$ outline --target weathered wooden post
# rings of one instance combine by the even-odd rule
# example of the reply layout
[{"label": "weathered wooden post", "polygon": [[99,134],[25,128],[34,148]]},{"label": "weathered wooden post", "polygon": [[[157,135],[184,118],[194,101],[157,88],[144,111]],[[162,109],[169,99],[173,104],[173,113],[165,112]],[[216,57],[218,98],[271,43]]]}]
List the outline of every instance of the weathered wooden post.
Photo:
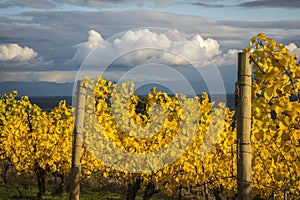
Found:
[{"label": "weathered wooden post", "polygon": [[85,102],[86,90],[83,85],[83,81],[81,79],[77,84],[77,96],[75,116],[75,128],[73,142],[72,163],[71,176],[71,180],[69,198],[71,200],[79,200],[80,188],[80,183],[81,165],[80,161],[82,152],[82,142],[83,128],[84,120]]},{"label": "weathered wooden post", "polygon": [[252,72],[251,65],[249,61],[249,53],[242,52],[238,54],[238,79],[236,87],[236,108],[237,130],[237,173],[238,195],[238,200],[252,200],[252,162],[251,139],[250,140],[251,132],[251,92]]}]

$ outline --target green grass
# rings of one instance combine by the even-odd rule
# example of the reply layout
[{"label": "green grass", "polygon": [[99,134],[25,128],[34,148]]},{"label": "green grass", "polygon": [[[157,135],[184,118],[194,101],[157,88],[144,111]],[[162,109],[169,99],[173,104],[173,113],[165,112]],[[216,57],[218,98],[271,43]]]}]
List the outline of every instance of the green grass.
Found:
[{"label": "green grass", "polygon": [[[21,190],[23,196],[21,197],[19,192],[18,191],[15,186],[8,186],[0,185],[0,200],[9,200],[16,199],[23,200],[21,199],[28,200],[35,200],[38,190],[34,187],[29,187],[25,189],[23,188],[18,190]],[[81,193],[80,196],[80,200],[123,200],[122,195],[121,193],[111,192],[101,191],[103,192],[98,191],[100,192],[89,192]],[[68,200],[68,193],[63,193],[62,195],[58,196],[52,196],[47,190],[45,198],[47,200]],[[142,196],[137,196],[136,200],[142,200]],[[154,197],[151,199],[156,200],[161,200],[161,198]]]},{"label": "green grass", "polygon": [[[29,188],[25,190],[23,188],[22,191],[22,196],[20,196],[20,194],[15,187],[11,186],[5,186],[1,185],[0,188],[0,200],[21,199],[19,200],[25,199],[23,200],[36,199],[37,189],[33,188]],[[117,193],[109,193],[111,192],[105,194],[100,192],[91,192],[89,193],[83,193],[80,195],[80,199],[83,200],[120,200],[122,199],[122,195]],[[45,199],[48,200],[68,200],[68,193],[63,193],[62,195],[58,196],[53,196],[49,193],[51,192],[46,192]]]},{"label": "green grass", "polygon": [[[7,183],[6,185],[0,176],[0,199],[1,200],[21,199],[28,200],[36,200],[37,198],[38,189],[36,181],[33,177],[26,174],[22,174],[18,175],[14,171],[10,171],[7,175]],[[124,193],[126,193],[126,189],[125,185],[120,184],[108,183],[102,184],[100,180],[96,179],[82,179],[81,186],[80,196],[80,200],[120,200],[124,199]],[[56,190],[58,185],[51,176],[46,180],[46,185],[45,200],[68,200],[69,194],[68,192],[65,192],[60,195],[53,195],[52,192]],[[162,192],[153,196],[152,200],[164,200],[169,199]],[[139,191],[136,200],[142,200],[143,191]],[[66,191],[67,184],[65,181],[64,187],[64,191]],[[0,174],[1,176],[1,167],[0,169]]]}]

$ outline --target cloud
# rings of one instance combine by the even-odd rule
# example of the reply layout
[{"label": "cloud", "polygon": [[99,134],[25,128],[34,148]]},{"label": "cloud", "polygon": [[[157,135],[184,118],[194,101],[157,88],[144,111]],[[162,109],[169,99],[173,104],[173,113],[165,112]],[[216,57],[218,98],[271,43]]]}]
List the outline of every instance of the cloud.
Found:
[{"label": "cloud", "polygon": [[254,0],[256,1],[251,1],[245,2],[241,4],[239,4],[239,6],[246,7],[254,7],[252,8],[259,7],[270,7],[287,8],[299,8],[300,6],[300,1],[298,0]]},{"label": "cloud", "polygon": [[[85,48],[91,44],[90,35],[88,41],[80,44],[76,45],[77,49],[75,55],[69,62],[75,65],[81,65],[76,77],[78,79],[87,76],[94,78],[100,75],[109,80],[120,81],[122,82],[128,80],[133,81],[138,85],[145,85],[149,83],[155,83],[167,87],[173,88],[175,93],[193,94],[193,91],[187,88],[189,84],[193,85],[193,89],[198,93],[202,90],[208,90],[211,92],[224,92],[224,84],[220,70],[216,67],[226,67],[233,68],[236,64],[236,54],[237,50],[231,50],[224,54],[217,40],[210,38],[205,38],[198,34],[191,37],[183,34],[176,30],[153,28],[144,28],[126,31],[122,33],[102,41],[98,40],[99,44],[95,49]],[[81,55],[89,55],[86,57]]]},{"label": "cloud", "polygon": [[134,0],[100,0],[102,1],[96,0],[84,0],[86,1],[78,0],[58,0],[55,2],[61,3],[65,3],[69,4],[85,6],[90,7],[100,7],[105,6],[124,5],[128,5],[145,6],[149,6],[149,4],[151,4],[155,6],[160,5],[160,6],[172,4],[177,2],[173,0],[162,0],[164,1],[158,0],[149,0],[145,2],[146,1]]},{"label": "cloud", "polygon": [[28,47],[21,47],[17,44],[13,43],[12,44],[4,45],[0,45],[0,60],[3,61],[7,61],[11,60],[20,61],[29,60],[33,59],[37,57],[37,53],[32,49]]},{"label": "cloud", "polygon": [[217,66],[228,66],[235,67],[237,64],[237,56],[239,51],[236,49],[231,49],[226,52],[227,53],[222,53],[214,59],[214,63],[215,62]]},{"label": "cloud", "polygon": [[158,63],[173,66],[189,66],[193,65],[198,67],[205,66],[214,61],[217,57],[218,65],[231,64],[236,60],[232,56],[234,51],[230,51],[224,55],[217,40],[210,38],[204,39],[201,35],[197,34],[192,38],[186,36],[176,30],[160,29],[138,29],[127,31],[104,41],[101,35],[97,32],[93,30],[89,31],[88,41],[76,45],[76,51],[72,59],[71,59],[66,63],[79,65],[83,63],[83,67],[91,67],[93,68],[99,66],[103,68],[109,65],[118,66],[125,66],[134,67],[138,65],[153,63]]},{"label": "cloud", "polygon": [[198,34],[192,38],[199,43],[200,47],[204,47],[206,50],[209,56],[212,57],[219,54],[220,53],[221,53],[220,49],[220,45],[219,45],[218,41],[215,40],[211,38],[209,38],[205,40]]},{"label": "cloud", "polygon": [[0,3],[0,8],[6,8],[11,6],[10,2],[8,1],[3,1],[1,2]]},{"label": "cloud", "polygon": [[234,7],[238,6],[248,8],[264,7],[277,8],[297,8],[300,6],[300,2],[297,0],[251,0],[226,0],[222,1],[218,0],[213,1],[203,0],[199,0],[195,1],[192,1],[191,4],[200,6],[205,7],[215,8],[230,7]]},{"label": "cloud", "polygon": [[177,29],[186,34],[193,35],[198,34],[206,38],[213,38],[218,41],[224,51],[234,48],[241,49],[247,46],[250,38],[260,32],[264,32],[276,40],[280,38],[281,42],[289,43],[294,42],[299,46],[300,44],[298,40],[300,34],[299,30],[300,24],[300,20],[290,20],[282,21],[276,20],[267,22],[247,21],[232,21],[222,20],[222,21],[194,16],[179,15],[162,12],[152,11],[133,10],[131,11],[107,11],[97,12],[75,11],[62,12],[58,11],[28,12],[24,13],[24,20],[4,17],[0,18],[0,42],[5,43],[9,43],[17,41],[25,45],[30,46],[38,51],[40,55],[45,58],[49,57],[55,61],[59,58],[58,64],[62,65],[61,60],[65,60],[73,56],[75,50],[69,47],[86,40],[86,33],[91,29],[101,32],[101,35],[106,38],[125,30],[142,27],[163,27],[173,29]]},{"label": "cloud", "polygon": [[299,29],[300,25],[300,20],[296,19],[294,20],[288,20],[270,21],[260,21],[259,23],[256,21],[237,21],[227,20],[219,21],[218,23],[221,27],[221,25],[230,27],[247,28],[251,27],[251,29],[276,29],[280,27],[280,29],[289,30],[295,30]]},{"label": "cloud", "polygon": [[219,4],[215,4],[207,3],[202,1],[198,1],[191,4],[194,5],[204,7],[208,7],[213,8],[213,7],[217,8],[221,8],[227,6],[221,3],[223,2],[218,3],[220,2],[217,3]]},{"label": "cloud", "polygon": [[10,5],[14,5],[22,7],[26,7],[35,8],[41,9],[41,8],[45,9],[54,8],[57,6],[55,4],[48,0],[42,0],[38,1],[34,0],[11,0],[10,3]]},{"label": "cloud", "polygon": [[18,6],[16,7],[24,7],[38,9],[47,9],[56,8],[57,6],[53,1],[45,0],[35,1],[37,0],[6,0],[8,1],[4,1],[0,2],[1,9],[2,8],[6,8]]},{"label": "cloud", "polygon": [[[33,71],[41,68],[30,68],[30,66],[39,66],[48,60],[53,60],[52,67],[46,70],[77,70],[80,63],[80,59],[76,60],[72,63],[66,61],[73,57],[78,49],[77,44],[88,42],[87,35],[88,31],[92,29],[101,34],[101,38],[107,38],[126,30],[142,27],[163,27],[171,29],[177,29],[181,32],[186,34],[197,41],[196,35],[199,35],[208,45],[209,37],[215,44],[209,44],[210,50],[205,52],[209,52],[213,55],[221,51],[220,55],[216,55],[215,61],[219,66],[223,66],[219,60],[228,53],[230,49],[242,49],[248,45],[250,38],[260,32],[264,32],[270,37],[281,43],[289,44],[294,42],[299,48],[300,26],[300,20],[286,20],[282,21],[276,18],[272,21],[240,21],[239,19],[230,21],[226,20],[219,20],[195,16],[181,15],[157,11],[137,10],[124,11],[112,10],[98,12],[78,11],[62,11],[44,10],[46,11],[23,12],[21,16],[15,16],[13,17],[9,15],[0,17],[0,45],[14,43],[18,42],[19,46],[32,48],[38,54],[36,58],[29,60],[17,62],[13,60],[0,62],[2,74],[5,65],[5,70],[21,70],[17,67],[20,67]],[[180,55],[187,55],[184,57],[199,59],[197,52],[189,52],[187,42]],[[159,62],[158,58],[163,58],[175,61],[174,56],[166,53],[157,58],[154,56],[147,58],[153,60],[153,62]],[[88,52],[88,44],[75,57],[82,55],[81,59],[85,57],[84,52]],[[131,62],[142,62],[144,58],[140,55],[136,61],[131,58]],[[151,52],[135,51],[136,55],[139,53],[145,56]],[[174,39],[169,38],[169,42],[174,44]],[[38,62],[38,58],[43,58],[43,62]],[[202,50],[206,50],[203,43]],[[178,59],[176,62],[183,61],[182,59]],[[165,45],[169,44],[165,39]],[[111,53],[106,52],[106,54],[115,55]],[[133,53],[127,57],[133,57]]]},{"label": "cloud", "polygon": [[76,71],[44,71],[40,72],[34,71],[32,72],[5,72],[0,74],[0,82],[16,81],[35,82],[42,82],[40,81],[49,82],[54,82],[61,83],[70,82],[74,82],[76,73]]},{"label": "cloud", "polygon": [[88,41],[86,42],[80,43],[74,46],[76,48],[76,52],[75,53],[71,60],[67,60],[66,63],[66,64],[70,64],[75,63],[80,64],[92,49],[93,49],[100,44],[103,40],[102,36],[97,32],[95,30],[91,30],[89,31],[88,32]]},{"label": "cloud", "polygon": [[165,6],[177,4],[190,4],[205,7],[218,8],[232,6],[238,6],[251,8],[254,7],[267,7],[290,8],[296,8],[300,6],[299,0],[255,0],[251,1],[243,0],[226,0],[222,1],[218,0],[213,1],[201,0],[194,0],[185,2],[181,0],[150,0],[146,1],[134,0],[83,0],[42,0],[38,1],[32,0],[12,0],[8,1],[0,2],[1,7],[10,7],[17,6],[30,8],[41,9],[47,9],[58,8],[63,5],[71,5],[87,7],[97,8],[122,6],[123,5],[128,6],[128,5],[132,6],[145,7],[149,8],[159,6]]},{"label": "cloud", "polygon": [[38,66],[51,64],[51,61],[43,61],[45,60],[41,57],[37,55],[39,54],[33,50],[33,49],[26,46],[22,47],[15,43],[12,43],[8,44],[0,45],[0,68],[19,67],[34,67]]},{"label": "cloud", "polygon": [[290,44],[285,47],[290,51],[290,54],[295,54],[297,58],[298,61],[300,61],[300,47],[299,49],[295,43],[290,43]]},{"label": "cloud", "polygon": [[249,0],[213,0],[215,1],[207,0],[193,0],[188,2],[192,4],[204,7],[213,8],[220,8],[231,7],[235,7],[240,4],[243,4],[240,2],[246,2]]},{"label": "cloud", "polygon": [[12,1],[8,1],[0,2],[0,4],[4,7],[12,7],[17,6],[30,8],[41,9],[47,9],[58,8],[64,4],[69,5],[97,8],[102,7],[113,7],[123,5],[132,5],[141,7],[145,6],[164,6],[176,3],[178,1],[170,0],[163,0],[165,1],[155,0],[144,1],[136,0],[100,0],[102,1],[96,0],[43,0],[38,0],[40,1],[32,0],[10,0]]}]

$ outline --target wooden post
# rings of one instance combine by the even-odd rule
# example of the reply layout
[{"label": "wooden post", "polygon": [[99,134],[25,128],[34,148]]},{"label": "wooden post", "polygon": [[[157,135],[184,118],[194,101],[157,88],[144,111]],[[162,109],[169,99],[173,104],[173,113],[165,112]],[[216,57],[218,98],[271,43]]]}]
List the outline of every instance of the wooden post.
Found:
[{"label": "wooden post", "polygon": [[288,195],[287,191],[284,191],[284,200],[288,200]]},{"label": "wooden post", "polygon": [[238,200],[252,200],[252,160],[251,141],[250,137],[251,133],[251,92],[252,70],[251,65],[249,61],[249,53],[238,53],[238,81],[236,87],[236,101],[237,134],[237,172],[238,194]]},{"label": "wooden post", "polygon": [[72,162],[71,177],[69,200],[79,200],[80,188],[80,183],[81,165],[80,161],[82,152],[82,144],[83,126],[84,116],[85,106],[85,102],[86,90],[83,85],[83,81],[78,81],[77,86],[77,95],[75,119],[75,128],[73,142]]}]

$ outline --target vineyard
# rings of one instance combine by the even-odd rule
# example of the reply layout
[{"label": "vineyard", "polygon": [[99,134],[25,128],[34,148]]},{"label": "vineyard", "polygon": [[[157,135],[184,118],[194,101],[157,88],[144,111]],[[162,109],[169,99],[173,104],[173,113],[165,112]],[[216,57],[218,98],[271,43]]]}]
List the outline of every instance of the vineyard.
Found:
[{"label": "vineyard", "polygon": [[[171,199],[235,199],[237,194],[237,168],[235,111],[228,108],[222,103],[215,105],[211,102],[207,93],[203,93],[200,97],[190,98],[183,95],[170,96],[166,93],[153,88],[144,100],[134,94],[134,83],[128,82],[120,86],[100,77],[95,80],[86,78],[83,83],[87,91],[86,98],[84,137],[81,161],[81,187],[83,192],[92,193],[96,191],[122,191],[120,197],[111,197],[106,199],[148,199],[152,198]],[[295,55],[291,55],[286,47],[261,33],[251,39],[249,46],[243,50],[249,52],[251,64],[253,68],[252,87],[252,128],[251,132],[253,197],[257,199],[298,199],[300,194],[300,67]],[[36,185],[37,199],[44,199],[50,190],[53,196],[68,193],[70,186],[69,176],[71,171],[73,138],[75,123],[74,115],[75,109],[67,106],[65,101],[61,101],[53,110],[45,111],[29,101],[28,97],[17,98],[17,92],[13,91],[9,94],[3,94],[0,99],[0,161],[1,169],[0,188],[16,187],[18,197],[26,196],[24,185]],[[138,160],[130,156],[124,157],[124,153],[147,155],[165,148],[171,143],[175,144],[159,157],[155,156]],[[155,113],[163,110],[164,116],[156,116]],[[15,183],[10,180],[15,180],[23,183]],[[149,131],[156,134],[147,135]],[[49,190],[48,183],[53,187]]]}]

